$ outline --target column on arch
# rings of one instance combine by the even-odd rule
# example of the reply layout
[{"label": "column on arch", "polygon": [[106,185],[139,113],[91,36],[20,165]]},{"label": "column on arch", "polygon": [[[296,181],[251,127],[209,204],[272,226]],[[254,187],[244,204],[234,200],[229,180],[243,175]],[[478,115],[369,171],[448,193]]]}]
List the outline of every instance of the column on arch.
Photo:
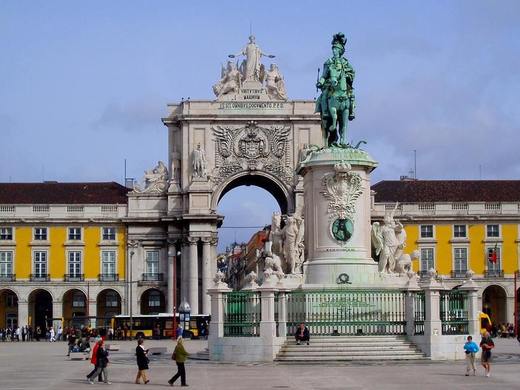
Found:
[{"label": "column on arch", "polygon": [[199,314],[198,301],[199,301],[198,276],[198,245],[199,237],[194,237],[190,236],[188,239],[189,243],[189,265],[188,288],[188,302],[191,307],[191,314]]},{"label": "column on arch", "polygon": [[211,245],[212,237],[205,237],[201,239],[203,244],[202,249],[202,310],[202,314],[210,314],[211,310],[210,306],[211,302],[210,297],[207,292],[211,285],[211,271],[212,267],[211,250]]},{"label": "column on arch", "polygon": [[175,244],[169,242],[168,247],[167,259],[168,263],[167,272],[168,270],[167,279],[167,295],[166,299],[167,305],[166,311],[169,313],[173,313],[173,309],[175,305],[175,303],[173,299],[174,287],[175,282],[173,272],[175,266],[176,256],[176,252],[177,250]]}]

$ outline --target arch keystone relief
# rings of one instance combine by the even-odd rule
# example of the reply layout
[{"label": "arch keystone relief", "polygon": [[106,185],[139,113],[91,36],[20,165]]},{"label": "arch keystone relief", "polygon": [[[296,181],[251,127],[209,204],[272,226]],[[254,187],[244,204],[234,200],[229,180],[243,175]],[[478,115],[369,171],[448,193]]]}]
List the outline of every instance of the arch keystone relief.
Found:
[{"label": "arch keystone relief", "polygon": [[215,156],[215,167],[211,179],[218,185],[231,176],[241,171],[252,171],[261,170],[271,173],[288,185],[292,185],[294,174],[287,153],[290,130],[290,126],[278,125],[272,125],[268,127],[259,126],[256,122],[250,121],[244,126],[214,126],[212,129],[216,139],[217,149]]}]

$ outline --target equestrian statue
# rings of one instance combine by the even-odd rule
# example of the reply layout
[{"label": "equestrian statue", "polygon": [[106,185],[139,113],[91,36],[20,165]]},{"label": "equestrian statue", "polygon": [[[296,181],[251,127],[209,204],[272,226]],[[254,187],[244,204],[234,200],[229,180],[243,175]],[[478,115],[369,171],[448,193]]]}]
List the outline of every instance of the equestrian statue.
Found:
[{"label": "equestrian statue", "polygon": [[328,59],[324,64],[321,78],[318,71],[318,79],[316,87],[322,91],[316,102],[316,112],[320,112],[321,123],[324,139],[324,144],[326,147],[330,146],[351,147],[347,140],[347,123],[355,118],[355,100],[353,84],[355,72],[347,59],[343,57],[345,50],[346,39],[344,33],[338,33],[333,36],[332,45],[333,58]]}]

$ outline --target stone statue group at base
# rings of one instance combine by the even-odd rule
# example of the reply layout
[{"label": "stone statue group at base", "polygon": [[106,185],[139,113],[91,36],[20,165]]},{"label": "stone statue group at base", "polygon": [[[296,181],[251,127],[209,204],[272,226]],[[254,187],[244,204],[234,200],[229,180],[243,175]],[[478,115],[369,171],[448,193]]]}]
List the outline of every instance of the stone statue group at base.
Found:
[{"label": "stone statue group at base", "polygon": [[402,224],[398,221],[394,219],[395,212],[399,204],[396,204],[395,208],[391,211],[386,213],[383,225],[378,222],[373,222],[371,232],[372,244],[374,251],[375,257],[378,261],[378,269],[380,273],[393,274],[397,274],[402,275],[412,271],[412,260],[419,259],[419,251],[414,251],[410,254],[403,253],[406,245],[406,232]]}]

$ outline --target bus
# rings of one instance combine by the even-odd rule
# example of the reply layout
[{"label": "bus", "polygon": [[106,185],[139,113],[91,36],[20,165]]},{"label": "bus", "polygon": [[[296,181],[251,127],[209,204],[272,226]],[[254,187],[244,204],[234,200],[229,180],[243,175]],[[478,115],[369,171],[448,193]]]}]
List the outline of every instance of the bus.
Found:
[{"label": "bus", "polygon": [[[111,325],[115,337],[124,337],[124,329],[127,328],[127,337],[132,339],[137,338],[151,338],[155,337],[164,338],[172,338],[174,335],[174,330],[173,315],[170,313],[160,313],[156,314],[142,315],[138,314],[132,316],[132,326],[130,326],[130,315],[117,315],[113,317]],[[180,318],[179,313],[176,313],[176,322],[183,324],[184,330],[183,336],[187,338],[198,338],[207,336],[209,331],[209,324],[211,317],[208,315],[191,315],[189,321],[179,322],[184,318]]]}]

